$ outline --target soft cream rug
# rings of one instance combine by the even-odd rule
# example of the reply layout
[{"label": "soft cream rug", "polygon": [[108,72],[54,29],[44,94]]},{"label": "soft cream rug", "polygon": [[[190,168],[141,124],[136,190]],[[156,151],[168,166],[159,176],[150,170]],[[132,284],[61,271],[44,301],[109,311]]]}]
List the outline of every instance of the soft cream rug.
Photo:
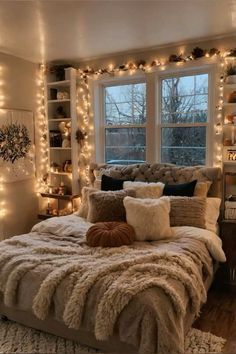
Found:
[{"label": "soft cream rug", "polygon": [[[24,326],[11,321],[0,321],[0,353],[22,353],[26,354],[37,353],[43,354],[47,353],[70,354],[78,354],[97,353],[102,354],[102,352],[80,345],[78,343],[68,340],[36,330]],[[208,333],[200,331],[196,329],[191,329],[186,339],[186,347],[185,345],[186,354],[197,353],[221,353],[226,340]]]}]

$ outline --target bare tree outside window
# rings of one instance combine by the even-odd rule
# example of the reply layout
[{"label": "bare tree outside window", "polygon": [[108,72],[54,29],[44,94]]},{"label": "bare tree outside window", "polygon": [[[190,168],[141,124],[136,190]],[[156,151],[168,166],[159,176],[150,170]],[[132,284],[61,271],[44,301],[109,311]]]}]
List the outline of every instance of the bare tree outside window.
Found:
[{"label": "bare tree outside window", "polygon": [[199,74],[190,76],[174,77],[162,80],[161,85],[162,92],[161,99],[161,158],[162,162],[167,162],[176,164],[191,165],[204,165],[206,157],[206,126],[208,114],[208,74]]},{"label": "bare tree outside window", "polygon": [[105,87],[105,156],[106,162],[115,163],[121,163],[144,162],[146,159],[146,129],[145,125],[146,121],[146,83],[138,83],[133,84]]}]

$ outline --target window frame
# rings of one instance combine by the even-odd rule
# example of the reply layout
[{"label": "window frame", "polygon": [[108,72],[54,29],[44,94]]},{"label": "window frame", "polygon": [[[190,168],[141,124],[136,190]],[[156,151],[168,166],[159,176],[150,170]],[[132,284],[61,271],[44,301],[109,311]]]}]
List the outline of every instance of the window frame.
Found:
[{"label": "window frame", "polygon": [[[147,79],[145,73],[139,73],[131,76],[124,75],[117,77],[107,78],[96,81],[94,87],[94,115],[99,117],[95,123],[95,131],[96,129],[95,138],[95,150],[96,162],[106,163],[105,158],[105,151],[106,147],[105,134],[107,128],[113,129],[130,128],[146,128],[146,149],[145,156],[147,161],[147,140],[148,121],[147,96],[148,98],[147,89]],[[131,84],[137,84],[140,83],[146,83],[146,123],[138,125],[133,124],[127,125],[107,125],[105,121],[105,88],[108,87],[119,86]]]},{"label": "window frame", "polygon": [[[216,102],[218,97],[218,93],[216,85],[216,77],[218,73],[218,61],[204,63],[204,59],[196,65],[196,62],[185,63],[183,67],[179,64],[170,65],[168,69],[164,68],[155,68],[150,72],[137,72],[131,75],[129,72],[120,72],[113,77],[100,77],[90,80],[90,87],[92,99],[92,105],[93,127],[94,131],[92,139],[95,147],[92,154],[92,159],[97,163],[105,163],[105,143],[104,114],[104,87],[109,86],[133,83],[146,82],[146,163],[161,163],[161,130],[162,126],[161,121],[161,94],[160,79],[170,77],[194,75],[205,73],[209,74],[208,79],[208,120],[206,124],[207,128],[206,137],[206,157],[205,166],[213,166],[214,140],[215,108]],[[204,123],[194,123],[202,125]]]},{"label": "window frame", "polygon": [[[206,145],[205,166],[211,166],[213,162],[213,147],[212,149],[213,135],[212,135],[214,124],[214,102],[215,94],[214,90],[215,78],[215,67],[213,63],[209,65],[202,65],[198,67],[186,68],[180,70],[180,68],[172,69],[157,74],[157,91],[156,93],[157,99],[157,158],[158,162],[163,163],[169,163],[167,162],[163,162],[161,158],[162,140],[162,128],[166,128],[197,127],[206,126]],[[162,107],[161,103],[162,95],[162,80],[172,78],[187,76],[194,76],[202,74],[208,74],[208,98],[207,117],[207,121],[204,123],[168,123],[166,124],[161,122],[161,111]]]}]

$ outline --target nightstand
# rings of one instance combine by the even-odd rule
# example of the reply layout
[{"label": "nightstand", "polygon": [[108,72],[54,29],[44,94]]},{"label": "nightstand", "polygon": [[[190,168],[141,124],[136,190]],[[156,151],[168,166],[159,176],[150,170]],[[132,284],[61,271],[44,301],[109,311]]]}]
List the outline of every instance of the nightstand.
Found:
[{"label": "nightstand", "polygon": [[224,285],[226,285],[228,289],[236,290],[236,220],[222,220],[221,223],[221,227],[220,236],[222,240],[223,244],[223,249],[226,255],[227,260],[225,264],[222,264],[222,269],[223,281]]}]

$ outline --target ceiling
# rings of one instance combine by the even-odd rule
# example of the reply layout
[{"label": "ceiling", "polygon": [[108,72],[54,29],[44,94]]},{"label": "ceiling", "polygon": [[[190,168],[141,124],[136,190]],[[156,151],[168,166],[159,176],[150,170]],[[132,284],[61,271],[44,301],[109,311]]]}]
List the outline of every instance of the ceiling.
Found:
[{"label": "ceiling", "polygon": [[74,1],[46,0],[22,1],[0,0],[0,52],[5,52],[35,62],[62,60],[79,60],[150,47],[156,47],[165,44],[236,32],[236,0],[120,0],[94,0]]}]

